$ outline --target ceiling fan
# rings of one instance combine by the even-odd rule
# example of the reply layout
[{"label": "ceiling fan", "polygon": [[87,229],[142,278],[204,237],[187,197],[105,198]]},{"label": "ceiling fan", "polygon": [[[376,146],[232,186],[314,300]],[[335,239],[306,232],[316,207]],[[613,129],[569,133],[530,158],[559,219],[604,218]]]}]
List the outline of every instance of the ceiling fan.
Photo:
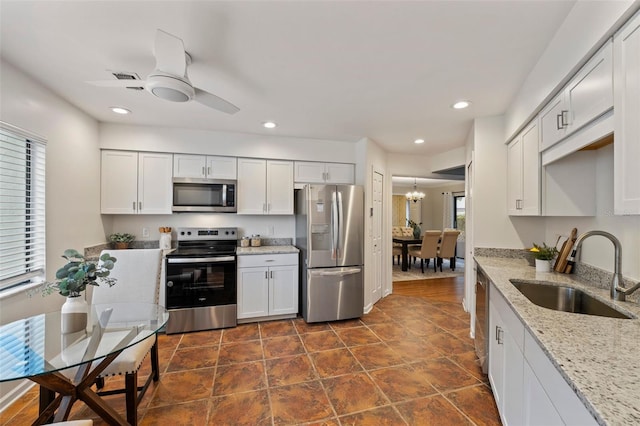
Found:
[{"label": "ceiling fan", "polygon": [[146,81],[140,80],[135,73],[113,73],[117,80],[88,81],[87,83],[100,87],[143,88],[158,98],[174,102],[187,102],[193,100],[214,109],[230,114],[238,112],[239,108],[227,101],[215,95],[193,86],[187,75],[187,68],[191,63],[191,58],[184,48],[183,41],[179,38],[159,29],[156,34],[155,47],[156,67],[147,77]]}]

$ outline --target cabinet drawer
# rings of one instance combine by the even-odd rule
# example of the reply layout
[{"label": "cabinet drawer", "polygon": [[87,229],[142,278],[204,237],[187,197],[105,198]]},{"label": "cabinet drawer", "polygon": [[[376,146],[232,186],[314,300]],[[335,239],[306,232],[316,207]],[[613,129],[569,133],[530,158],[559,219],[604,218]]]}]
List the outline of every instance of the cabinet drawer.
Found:
[{"label": "cabinet drawer", "polygon": [[237,259],[237,264],[239,268],[246,267],[256,267],[288,265],[298,265],[298,253],[292,253],[290,254],[257,255],[240,255]]}]

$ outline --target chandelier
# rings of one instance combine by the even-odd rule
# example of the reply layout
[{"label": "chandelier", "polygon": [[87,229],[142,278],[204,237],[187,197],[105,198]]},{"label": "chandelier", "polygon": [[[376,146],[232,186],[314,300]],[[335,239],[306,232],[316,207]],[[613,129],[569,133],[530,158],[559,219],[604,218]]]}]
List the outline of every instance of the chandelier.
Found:
[{"label": "chandelier", "polygon": [[411,201],[416,202],[423,199],[426,195],[422,192],[418,192],[417,189],[417,179],[414,179],[414,190],[412,193],[411,191],[406,194],[407,201]]}]

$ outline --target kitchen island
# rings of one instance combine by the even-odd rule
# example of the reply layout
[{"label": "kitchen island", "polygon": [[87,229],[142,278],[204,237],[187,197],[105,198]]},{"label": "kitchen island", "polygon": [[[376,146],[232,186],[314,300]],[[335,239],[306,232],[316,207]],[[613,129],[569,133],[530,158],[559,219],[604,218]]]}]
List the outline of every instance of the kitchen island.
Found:
[{"label": "kitchen island", "polygon": [[[556,369],[599,424],[619,425],[640,423],[640,364],[638,360],[640,345],[640,306],[634,302],[617,302],[610,299],[608,290],[596,287],[571,275],[555,273],[538,273],[523,259],[517,259],[475,256],[478,267],[484,272],[524,326]],[[606,303],[635,317],[631,319],[620,319],[562,312],[540,307],[531,302],[510,283],[511,279],[546,282],[578,288],[597,297]]]}]

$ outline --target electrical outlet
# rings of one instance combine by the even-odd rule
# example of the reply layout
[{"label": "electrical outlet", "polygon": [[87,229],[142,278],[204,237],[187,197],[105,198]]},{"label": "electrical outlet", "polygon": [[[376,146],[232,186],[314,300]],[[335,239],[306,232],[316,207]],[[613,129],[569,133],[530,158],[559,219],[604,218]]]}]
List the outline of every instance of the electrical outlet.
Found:
[{"label": "electrical outlet", "polygon": [[149,229],[145,227],[143,227],[142,232],[142,237],[145,238],[149,238],[150,234],[149,236]]}]

